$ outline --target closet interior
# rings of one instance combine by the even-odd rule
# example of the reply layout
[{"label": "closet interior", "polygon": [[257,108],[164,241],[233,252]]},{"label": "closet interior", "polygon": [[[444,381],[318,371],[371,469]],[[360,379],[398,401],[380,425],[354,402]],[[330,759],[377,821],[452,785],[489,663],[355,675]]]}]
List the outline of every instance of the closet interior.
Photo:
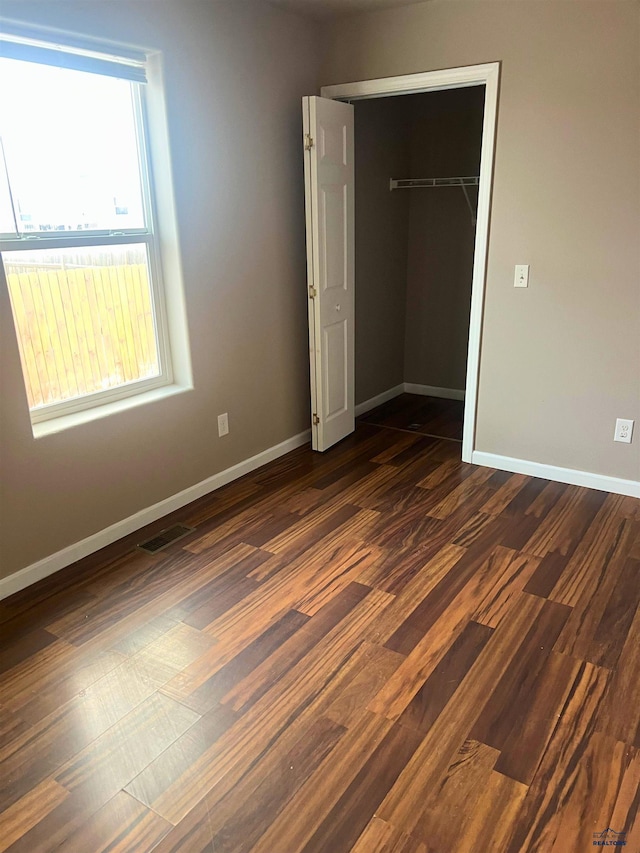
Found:
[{"label": "closet interior", "polygon": [[356,406],[395,389],[398,396],[361,416],[361,420],[397,429],[404,429],[461,441],[464,398],[485,88],[479,86],[416,94],[355,101],[355,378]]}]

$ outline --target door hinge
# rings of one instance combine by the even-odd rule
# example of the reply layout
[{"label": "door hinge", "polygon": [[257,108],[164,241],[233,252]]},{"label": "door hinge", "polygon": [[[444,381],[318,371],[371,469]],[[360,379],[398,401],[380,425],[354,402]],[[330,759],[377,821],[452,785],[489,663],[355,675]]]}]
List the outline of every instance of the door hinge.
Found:
[{"label": "door hinge", "polygon": [[313,413],[313,425],[318,425],[320,422],[320,420],[317,414]]},{"label": "door hinge", "polygon": [[309,298],[314,300],[317,296],[317,289],[313,286],[309,286],[308,290],[309,292]]},{"label": "door hinge", "polygon": [[304,149],[306,150],[310,150],[314,145],[314,141],[311,135],[309,134],[305,134],[304,139]]}]

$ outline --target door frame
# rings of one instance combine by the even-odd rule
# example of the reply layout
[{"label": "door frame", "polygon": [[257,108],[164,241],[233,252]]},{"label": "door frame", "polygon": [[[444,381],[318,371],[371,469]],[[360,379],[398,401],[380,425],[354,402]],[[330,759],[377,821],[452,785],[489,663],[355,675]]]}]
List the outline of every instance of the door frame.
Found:
[{"label": "door frame", "polygon": [[474,254],[466,379],[462,451],[462,461],[471,463],[475,443],[480,357],[486,277],[497,116],[500,62],[467,66],[321,87],[321,97],[345,101],[413,94],[481,85],[485,85],[485,99],[481,151],[477,217]]}]

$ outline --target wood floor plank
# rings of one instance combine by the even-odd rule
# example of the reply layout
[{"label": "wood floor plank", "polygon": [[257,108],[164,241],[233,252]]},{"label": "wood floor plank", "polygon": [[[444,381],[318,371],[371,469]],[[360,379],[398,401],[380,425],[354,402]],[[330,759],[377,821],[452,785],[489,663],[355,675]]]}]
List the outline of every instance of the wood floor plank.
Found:
[{"label": "wood floor plank", "polygon": [[30,728],[30,724],[19,715],[0,704],[0,751],[4,750],[6,746],[26,732]]},{"label": "wood floor plank", "polygon": [[478,803],[489,781],[492,771],[499,754],[497,750],[472,740],[466,740],[455,755],[447,768],[439,785],[433,789],[425,792],[425,798],[421,808],[421,813],[413,832],[417,838],[427,839],[429,850],[453,851],[458,849],[466,825],[476,809]]},{"label": "wood floor plank", "polygon": [[640,585],[637,580],[640,576],[640,560],[627,559],[623,565],[618,581],[608,600],[602,616],[595,629],[592,640],[585,654],[587,660],[610,669],[615,668],[630,629],[634,617],[640,605]]},{"label": "wood floor plank", "polygon": [[0,814],[0,851],[4,851],[11,847],[14,842],[18,840],[34,826],[44,819],[48,814],[69,796],[69,792],[52,779],[46,779],[26,793],[22,798],[18,800],[10,807]]},{"label": "wood floor plank", "polygon": [[153,849],[153,853],[183,853],[187,851],[191,853],[215,853],[212,840],[213,836],[209,821],[210,815],[206,802],[202,799]]},{"label": "wood floor plank", "polygon": [[[253,853],[270,853],[279,848],[289,851],[301,850],[320,825],[326,813],[337,801],[351,783],[362,765],[377,748],[392,726],[391,721],[365,711],[357,718],[334,748],[329,761],[315,772],[292,798],[287,806],[275,819],[259,841],[254,845]],[[324,808],[317,808],[321,802]]]},{"label": "wood floor plank", "polygon": [[[422,551],[418,552],[409,569],[411,575],[393,601],[376,627],[375,635],[371,638],[377,642],[386,644],[430,593],[466,553],[463,549],[454,545],[447,545],[438,551],[436,555],[429,559]],[[384,579],[386,565],[391,563],[391,568],[387,570],[392,577],[391,587],[395,586],[397,566],[393,565],[396,559],[402,566],[401,570],[404,575],[406,567],[404,555],[391,553],[364,572],[361,579],[361,583],[393,593]]]},{"label": "wood floor plank", "polygon": [[356,651],[350,661],[350,667],[354,669],[355,676],[352,680],[346,679],[343,689],[338,689],[336,696],[323,713],[325,717],[346,727],[352,726],[362,714],[368,703],[375,696],[404,659],[402,655],[377,645],[364,641]]},{"label": "wood floor plank", "polygon": [[605,493],[582,489],[570,485],[562,495],[525,545],[523,550],[535,556],[544,557],[547,553],[555,551],[567,556],[572,554],[596,517],[606,498]]},{"label": "wood floor plank", "polygon": [[408,448],[411,448],[419,439],[419,435],[405,434],[394,435],[393,442],[389,441],[388,446],[376,455],[372,457],[372,461],[379,465],[390,462],[400,453]]},{"label": "wood floor plank", "polygon": [[[322,636],[336,626],[370,591],[363,585],[352,583],[329,602],[312,618],[288,609],[281,617],[266,620],[267,627],[260,633],[252,623],[251,633],[232,634],[233,640],[239,634],[244,641],[237,648],[233,643],[229,649],[222,643],[212,649],[212,654],[203,656],[192,667],[187,667],[164,687],[162,691],[187,704],[192,704],[196,710],[208,710],[212,698],[216,702],[221,688],[225,689],[224,698],[238,710],[255,702],[307,653],[311,650]],[[308,622],[312,623],[307,631],[301,630]],[[272,645],[278,637],[282,642]]]},{"label": "wood floor plank", "polygon": [[524,588],[525,592],[545,598],[548,598],[556,585],[562,573],[565,571],[568,561],[566,557],[556,552],[552,552],[546,554],[540,561]]},{"label": "wood floor plank", "polygon": [[[194,676],[192,680],[185,680],[182,673],[162,688],[162,692],[176,699],[199,713],[205,713],[216,706],[225,697],[231,698],[232,689],[242,682],[266,660],[270,660],[269,667],[273,673],[273,663],[270,659],[273,654],[282,650],[287,640],[298,632],[311,618],[292,609],[273,624],[250,644],[205,680],[200,680],[197,674],[204,666],[207,672],[211,660],[206,656],[193,666]],[[311,645],[305,646],[298,637],[295,645],[298,660]]]},{"label": "wood floor plank", "polygon": [[[332,632],[341,630],[342,619],[348,619],[351,611],[357,608],[371,591],[367,588],[354,583],[329,603],[268,657],[229,690],[221,700],[239,714],[246,711],[272,689],[276,689],[280,679],[295,669],[308,656],[314,656],[318,653],[316,647],[320,641],[328,642]],[[360,666],[360,661],[367,658],[367,648],[366,641],[361,641],[353,652],[345,658],[344,665],[337,683],[341,684],[345,674],[351,677],[353,668]],[[324,704],[328,706],[333,699],[334,681],[332,688],[324,694]]]},{"label": "wood floor plank", "polygon": [[71,834],[58,849],[67,853],[138,853],[141,851],[151,851],[157,844],[174,827],[159,816],[123,791],[120,791],[90,818]]},{"label": "wood floor plank", "polygon": [[610,827],[624,827],[625,838],[629,850],[640,849],[640,750],[634,749],[629,765],[626,765],[618,788],[618,794],[609,823]]},{"label": "wood floor plank", "polygon": [[13,670],[4,680],[0,678],[0,689],[4,697],[3,703],[6,709],[19,712],[33,722],[50,713],[126,661],[125,655],[115,650],[81,650],[63,641],[58,640],[36,653]]},{"label": "wood floor plank", "polygon": [[579,529],[571,539],[575,543],[565,570],[560,577],[550,597],[573,608],[585,593],[585,588],[597,583],[612,556],[619,547],[621,536],[631,534],[620,512],[620,500],[617,496],[602,494],[600,507],[595,516],[590,514],[590,523],[578,539]]},{"label": "wood floor plank", "polygon": [[[393,636],[387,640],[387,644],[406,654],[452,604],[468,585],[469,590],[466,594],[470,608],[468,616],[473,613],[484,593],[485,582],[491,567],[488,562],[501,538],[505,520],[492,518],[491,523],[482,529],[474,539],[473,545],[458,551],[459,558],[428,592],[417,605]],[[452,531],[446,529],[436,534],[436,539],[442,537],[436,552],[435,565],[445,554],[447,558],[454,553],[453,548],[460,547],[451,544]]]},{"label": "wood floor plank", "polygon": [[314,615],[352,582],[359,582],[363,574],[379,557],[379,550],[371,546],[366,546],[358,541],[340,548],[332,558],[340,566],[339,571],[336,575],[331,574],[327,583],[303,595],[296,603],[296,609],[301,612],[310,616]]},{"label": "wood floor plank", "polygon": [[454,641],[442,659],[399,717],[398,722],[424,736],[430,729],[451,698],[493,633],[492,628],[470,621]]},{"label": "wood floor plank", "polygon": [[[580,853],[608,828],[624,834],[627,849],[640,848],[640,584],[640,500],[461,463],[459,442],[420,433],[437,429],[450,436],[460,427],[460,404],[402,395],[371,416],[383,425],[359,423],[355,433],[321,455],[304,446],[2,602],[0,613],[0,849],[17,853],[124,851],[139,853],[303,853],[440,853],[480,851]],[[137,541],[172,523],[190,521],[197,530],[154,557],[134,549]]]},{"label": "wood floor plank", "polygon": [[[635,830],[637,790],[630,791],[629,780],[637,775],[637,767],[630,766],[637,761],[637,750],[598,734],[594,734],[585,749],[580,751],[582,761],[573,763],[561,762],[557,774],[547,777],[556,796],[543,797],[535,781],[524,800],[517,826],[512,826],[512,832],[516,833],[507,847],[507,851],[539,849],[541,845],[555,851],[584,849],[593,845],[594,834],[613,826],[613,815],[618,804],[618,816],[625,816],[628,822],[625,827]],[[522,830],[530,821],[529,833],[525,835]]]},{"label": "wood floor plank", "polygon": [[422,741],[377,812],[379,816],[411,835],[420,815],[425,791],[439,784],[454,756],[467,738],[490,693],[491,686],[498,682],[516,655],[522,636],[528,632],[539,616],[543,603],[541,599],[521,593],[519,604],[494,632],[452,699]]},{"label": "wood floor plank", "polygon": [[343,525],[360,511],[357,507],[345,505],[336,509],[329,505],[320,508],[302,519],[299,519],[284,532],[276,536],[264,543],[265,549],[276,554],[283,554],[290,559],[294,559],[325,536]]},{"label": "wood floor plank", "polygon": [[366,827],[379,805],[391,788],[420,743],[420,735],[396,723],[390,729],[376,749],[362,766],[358,773],[302,849],[306,853],[323,853],[328,850],[350,850]]},{"label": "wood floor plank", "polygon": [[46,717],[56,713],[63,706],[68,703],[73,703],[76,697],[93,689],[94,685],[103,683],[102,679],[120,669],[127,661],[119,655],[114,655],[106,652],[84,664],[78,662],[77,668],[66,677],[63,677],[57,682],[52,679],[44,679],[34,694],[23,693],[16,697],[16,701],[20,703],[20,714],[31,723],[35,724]]},{"label": "wood floor plank", "polygon": [[158,639],[169,630],[175,627],[179,620],[170,617],[165,614],[149,618],[149,620],[127,632],[120,634],[111,645],[111,649],[128,657],[132,657],[151,643]]},{"label": "wood floor plank", "polygon": [[526,554],[522,554],[499,545],[493,552],[489,558],[492,564],[487,570],[488,580],[486,593],[480,602],[473,616],[474,620],[490,627],[495,628],[511,607],[511,599],[526,587],[528,580],[535,572],[539,565],[539,559]]},{"label": "wood floor plank", "polygon": [[578,850],[591,846],[593,831],[597,830],[601,821],[603,830],[608,827],[617,795],[616,777],[627,764],[628,749],[605,736],[591,735],[610,673],[589,663],[583,663],[560,719],[522,804],[518,821],[512,827],[505,849],[510,853],[543,848]]},{"label": "wood floor plank", "polygon": [[0,809],[6,808],[27,792],[31,786],[42,781],[78,752],[87,747],[141,704],[152,697],[156,691],[175,671],[143,661],[130,659],[50,714],[41,719],[22,735],[8,744],[0,753]]},{"label": "wood floor plank", "polygon": [[218,489],[215,493],[191,504],[184,515],[184,524],[198,528],[202,526],[204,522],[210,521],[224,512],[231,510],[235,512],[246,502],[252,500],[262,492],[262,486],[248,478],[243,478]]},{"label": "wood floor plank", "polygon": [[541,478],[532,477],[528,479],[526,484],[514,497],[505,509],[505,514],[512,516],[525,515],[531,515],[536,518],[541,519],[545,518],[558,501],[567,490],[567,486],[560,483],[551,483]]},{"label": "wood floor plank", "polygon": [[410,430],[420,433],[430,433],[448,438],[462,439],[462,417],[463,405],[462,401],[440,399],[434,397],[403,393],[361,416],[361,421],[385,427],[389,429]]},{"label": "wood floor plank", "polygon": [[[197,561],[186,551],[171,559],[164,565],[155,585],[149,589],[142,588],[137,592],[135,604],[130,600],[125,590],[114,600],[110,597],[100,606],[100,614],[91,619],[91,611],[83,606],[79,611],[55,624],[56,634],[71,642],[84,645],[95,644],[104,647],[109,647],[151,619],[163,615],[212,579],[257,550],[252,546],[240,544],[214,559],[205,557]],[[121,607],[120,595],[127,602],[125,608]]]},{"label": "wood floor plank", "polygon": [[475,808],[470,817],[465,820],[463,829],[455,850],[464,853],[475,853],[480,850],[504,850],[527,792],[526,786],[496,772],[492,772],[483,788]]},{"label": "wood floor plank", "polygon": [[640,748],[640,680],[638,676],[638,650],[640,646],[640,609],[638,609],[630,628],[614,672],[609,679],[605,700],[597,719],[597,728],[616,739]]},{"label": "wood floor plank", "polygon": [[[482,552],[478,554],[466,553],[438,583],[430,594],[408,616],[414,627],[422,623],[422,636],[369,707],[372,711],[397,719],[429,676],[439,664],[459,635],[469,623],[484,590],[483,576],[475,573],[472,567],[489,566],[490,562],[482,559]],[[399,651],[396,642],[399,634],[403,644],[408,643],[406,636],[410,637],[411,645],[418,634],[415,630],[408,636],[402,625],[384,645]],[[427,605],[432,596],[436,597],[434,611],[430,612]],[[438,588],[448,582],[449,574],[456,571],[450,587]]]},{"label": "wood floor plank", "polygon": [[[514,499],[527,484],[531,479],[522,474],[513,474],[506,479],[481,508],[481,512],[493,515],[499,515],[509,511],[509,507]],[[511,509],[512,515],[515,511],[515,507]]]},{"label": "wood floor plank", "polygon": [[429,515],[435,518],[445,519],[462,506],[467,504],[469,500],[480,493],[485,494],[484,489],[481,493],[481,488],[491,476],[491,469],[483,468],[474,471],[461,483],[450,491],[437,505],[429,510]]},{"label": "wood floor plank", "polygon": [[534,623],[519,642],[519,654],[509,664],[500,678],[494,685],[489,697],[471,730],[471,737],[502,751],[506,740],[522,719],[522,709],[528,706],[539,685],[540,674],[570,613],[570,608],[545,600]]},{"label": "wood floor plank", "polygon": [[511,715],[510,728],[500,743],[500,755],[494,769],[526,785],[530,784],[552,736],[561,718],[568,697],[574,686],[580,670],[580,661],[552,652],[546,658],[539,669],[537,678],[519,693],[515,705],[517,712]]},{"label": "wood floor plank", "polygon": [[[385,497],[398,478],[398,470],[390,465],[378,465],[376,469],[365,478],[349,485],[334,497],[332,501],[337,507],[345,504],[365,509],[372,509],[378,511],[384,511]],[[320,493],[321,500],[324,493]]]},{"label": "wood floor plank", "polygon": [[36,652],[56,642],[57,637],[49,631],[39,628],[14,639],[6,637],[3,643],[0,659],[0,674],[11,670],[30,658]]},{"label": "wood floor plank", "polygon": [[272,555],[256,547],[255,550],[186,598],[171,612],[182,620],[196,628],[203,628],[227,611],[249,593],[256,590],[258,578],[252,577],[253,573],[272,559]]},{"label": "wood floor plank", "polygon": [[[606,645],[611,647],[612,666],[620,652],[620,648],[633,617],[638,598],[638,585],[634,584],[633,565],[625,567],[625,555],[628,551],[633,533],[630,522],[623,520],[611,539],[611,547],[600,563],[593,564],[592,575],[582,575],[581,594],[577,597],[572,594],[573,608],[570,618],[557,643],[557,650],[588,660],[590,654],[597,654],[598,644],[595,635],[608,640]],[[554,591],[551,596],[556,601],[563,597]],[[607,638],[603,638],[603,632],[614,632]],[[617,618],[621,620],[618,626],[612,621]],[[619,597],[624,587],[624,598]],[[571,564],[566,570],[571,572]]]},{"label": "wood floor plank", "polygon": [[139,773],[197,720],[198,715],[167,698],[155,694],[76,754],[56,771],[55,781],[69,792],[69,796],[54,808],[38,823],[23,835],[8,849],[13,853],[47,852],[58,850],[65,840],[86,823]]},{"label": "wood floor plank", "polygon": [[126,785],[124,789],[142,803],[151,807],[176,780],[189,771],[193,763],[197,761],[203,753],[210,749],[237,720],[237,715],[227,707],[216,705],[195,722],[182,734],[178,737]]},{"label": "wood floor plank", "polygon": [[215,850],[243,853],[250,851],[270,824],[309,777],[323,762],[331,752],[345,731],[344,727],[326,718],[318,718],[292,743],[282,742],[277,752],[271,750],[261,762],[257,763],[225,797],[210,804],[210,823],[214,831],[213,846]]},{"label": "wood floor plank", "polygon": [[132,576],[138,580],[144,578],[167,557],[164,551],[154,555],[135,549],[106,562],[89,577],[82,582],[82,589],[91,594],[93,598],[100,598],[112,593],[119,588],[130,583]]},{"label": "wood floor plank", "polygon": [[74,563],[67,569],[57,573],[51,578],[47,578],[36,585],[32,585],[11,597],[11,607],[5,607],[0,617],[0,644],[18,639],[38,629],[46,628],[53,620],[73,611],[89,602],[97,600],[95,596],[85,591],[83,583],[86,579]]},{"label": "wood floor plank", "polygon": [[361,641],[361,637],[368,625],[388,603],[389,596],[374,589],[350,611],[350,619],[342,622],[332,631],[316,643],[312,653],[308,654],[278,680],[240,719],[215,745],[200,756],[192,766],[152,804],[154,809],[172,823],[177,823],[205,796],[215,789],[218,797],[224,796],[236,783],[253,761],[254,751],[260,751],[291,724],[291,720],[303,721],[312,711],[314,701],[327,701],[318,696],[322,688],[335,678]]},{"label": "wood floor plank", "polygon": [[102,803],[130,783],[144,768],[199,720],[199,715],[181,705],[168,697],[156,693],[64,764],[56,774],[56,781],[72,792],[81,786],[84,792],[90,788],[90,794]]},{"label": "wood floor plank", "polygon": [[399,831],[378,817],[373,817],[352,848],[352,853],[428,853],[426,846],[420,842]]}]

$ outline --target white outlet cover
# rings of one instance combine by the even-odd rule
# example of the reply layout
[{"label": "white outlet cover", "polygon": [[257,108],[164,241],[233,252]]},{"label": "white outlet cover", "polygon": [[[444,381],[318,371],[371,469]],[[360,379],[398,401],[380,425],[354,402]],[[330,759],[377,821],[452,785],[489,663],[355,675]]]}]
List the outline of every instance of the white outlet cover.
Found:
[{"label": "white outlet cover", "polygon": [[631,444],[634,424],[634,420],[617,418],[614,436],[614,441]]},{"label": "white outlet cover", "polygon": [[228,413],[223,413],[218,416],[218,433],[219,437],[229,434]]}]

